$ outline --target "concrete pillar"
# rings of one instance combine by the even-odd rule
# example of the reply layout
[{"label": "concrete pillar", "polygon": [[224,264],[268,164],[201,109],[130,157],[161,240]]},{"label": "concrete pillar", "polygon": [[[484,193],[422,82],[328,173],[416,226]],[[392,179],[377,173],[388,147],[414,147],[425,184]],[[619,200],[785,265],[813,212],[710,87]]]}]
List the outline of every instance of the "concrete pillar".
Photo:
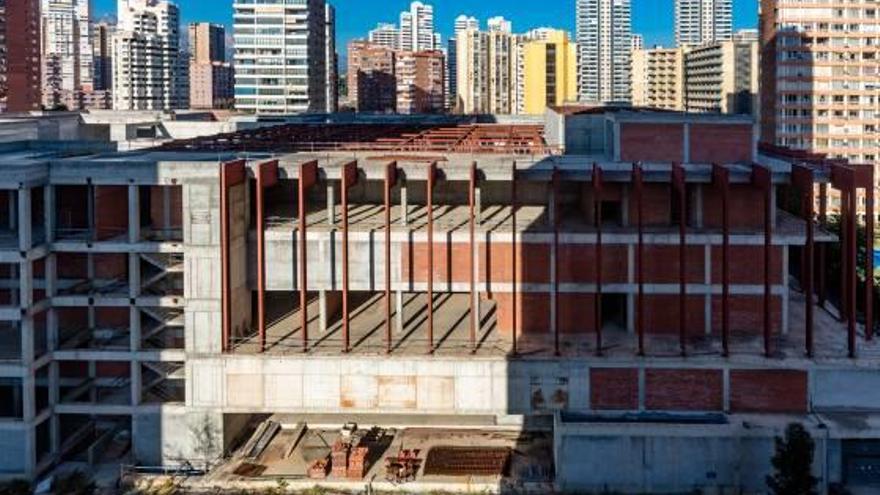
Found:
[{"label": "concrete pillar", "polygon": [[[97,376],[96,365],[95,361],[88,361],[88,378],[93,384]],[[89,398],[90,402],[95,403],[97,402],[97,391],[94,385],[89,389]]]},{"label": "concrete pillar", "polygon": [[33,261],[21,261],[18,265],[19,293],[19,306],[23,309],[29,309],[33,304]]},{"label": "concrete pillar", "polygon": [[14,194],[13,191],[8,191],[7,199],[8,217],[8,226],[10,230],[16,230],[18,218],[16,204],[18,200],[17,194]]},{"label": "concrete pillar", "polygon": [[134,299],[140,295],[141,289],[140,255],[137,253],[128,253],[129,275],[129,298]]},{"label": "concrete pillar", "polygon": [[26,188],[18,189],[18,201],[17,218],[19,237],[19,250],[23,252],[30,250],[33,244],[33,236],[31,218],[31,189]]},{"label": "concrete pillar", "polygon": [[790,301],[789,294],[789,279],[787,275],[787,267],[789,266],[790,246],[786,245],[783,248],[783,266],[781,283],[783,288],[782,301],[782,334],[787,335],[789,334],[789,305]]},{"label": "concrete pillar", "polygon": [[687,164],[691,162],[690,149],[690,124],[685,122],[683,133],[683,154],[682,152],[683,159],[683,163]]},{"label": "concrete pillar", "polygon": [[325,335],[328,331],[328,323],[329,319],[328,316],[327,291],[321,290],[319,292],[319,330],[322,335]]},{"label": "concrete pillar", "polygon": [[[60,380],[59,365],[58,361],[52,361],[49,365],[49,379],[48,394],[50,407],[53,407],[60,402],[60,391],[59,382]],[[60,420],[58,415],[54,414],[50,417],[50,447],[53,454],[59,454],[62,441],[60,427]]]},{"label": "concrete pillar", "polygon": [[704,317],[705,335],[712,335],[712,301],[713,297],[712,292],[712,245],[711,244],[704,246],[704,284],[706,292],[704,299]]},{"label": "concrete pillar", "polygon": [[132,360],[130,366],[130,378],[131,382],[130,391],[131,396],[130,399],[132,406],[137,406],[141,404],[142,400],[142,373],[140,361]]},{"label": "concrete pillar", "polygon": [[[136,185],[128,185],[128,239],[129,243],[135,243],[139,241],[141,236],[140,229],[140,202],[139,187]],[[164,224],[169,226],[170,222]]]},{"label": "concrete pillar", "polygon": [[408,189],[405,181],[402,181],[400,187],[400,198],[401,214],[400,221],[401,225],[406,226],[408,222]]},{"label": "concrete pillar", "polygon": [[[19,325],[21,344],[21,357],[22,363],[25,367],[29,367],[33,363],[35,354],[34,324],[32,316],[25,316],[20,320]],[[27,375],[33,375],[30,371]]]},{"label": "concrete pillar", "polygon": [[335,225],[335,217],[336,213],[335,208],[335,184],[331,181],[327,181],[327,217],[328,225],[333,226]]},{"label": "concrete pillar", "polygon": [[402,335],[404,330],[404,316],[403,291],[396,291],[396,297],[395,301],[396,309],[395,309],[397,317],[396,320],[396,331],[398,335]]},{"label": "concrete pillar", "polygon": [[44,201],[44,222],[46,243],[50,243],[54,242],[56,223],[55,187],[49,184],[46,184],[43,189]]},{"label": "concrete pillar", "polygon": [[[627,295],[627,329],[628,333],[634,334],[636,330],[635,327],[636,303],[637,295],[630,291]],[[636,283],[635,270],[636,272],[636,247],[631,244],[627,244],[627,278],[628,284],[632,285]]]},{"label": "concrete pillar", "polygon": [[704,224],[704,205],[703,198],[704,188],[702,184],[695,184],[692,190],[693,199],[692,200],[692,209],[691,216],[694,222],[694,227],[699,228],[703,228]]},{"label": "concrete pillar", "polygon": [[25,458],[25,466],[26,476],[31,477],[35,475],[37,459],[36,448],[36,427],[34,419],[36,415],[35,392],[35,377],[33,373],[26,373],[22,380],[22,400],[23,422],[27,427],[23,449]]},{"label": "concrete pillar", "polygon": [[547,213],[546,217],[547,221],[547,227],[553,229],[555,224],[557,214],[556,207],[556,196],[554,188],[551,186],[547,186]]},{"label": "concrete pillar", "polygon": [[140,310],[133,305],[130,309],[130,348],[132,352],[136,352],[141,349],[142,331],[140,314]]}]

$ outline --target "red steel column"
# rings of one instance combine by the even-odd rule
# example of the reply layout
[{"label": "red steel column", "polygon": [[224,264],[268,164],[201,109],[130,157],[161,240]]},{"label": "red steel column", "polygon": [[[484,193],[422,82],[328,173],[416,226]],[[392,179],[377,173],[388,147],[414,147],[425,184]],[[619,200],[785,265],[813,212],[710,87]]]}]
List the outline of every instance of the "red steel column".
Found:
[{"label": "red steel column", "polygon": [[[820,306],[824,307],[827,299],[826,276],[826,243],[821,243],[818,247],[818,278],[817,282],[818,288],[818,301]],[[828,186],[825,182],[819,185],[820,200],[819,205],[819,225],[823,227],[827,227],[827,192]]]},{"label": "red steel column", "polygon": [[686,356],[687,352],[686,332],[687,318],[687,273],[686,269],[687,253],[687,241],[686,237],[687,217],[687,199],[686,176],[684,168],[679,163],[673,163],[672,170],[672,177],[673,187],[677,190],[680,215],[679,222],[679,323],[679,342],[680,352],[682,356]]},{"label": "red steel column", "polygon": [[848,301],[849,293],[849,281],[848,277],[849,269],[849,243],[850,241],[848,233],[849,229],[849,218],[850,214],[849,207],[849,190],[841,190],[841,207],[840,228],[842,243],[840,267],[844,270],[841,277],[841,301],[840,314],[843,321],[847,321],[849,314],[849,305]]},{"label": "red steel column", "polygon": [[309,339],[308,332],[308,304],[307,237],[307,197],[309,189],[317,182],[317,176],[318,164],[316,160],[300,165],[299,171],[298,188],[299,248],[299,271],[300,279],[299,284],[300,292],[299,297],[300,305],[302,337],[303,352],[307,352]]},{"label": "red steel column", "polygon": [[222,337],[221,347],[223,352],[229,352],[233,350],[231,344],[232,323],[231,286],[231,241],[229,189],[234,186],[242,184],[245,180],[246,172],[244,160],[223,163],[220,165],[221,233],[221,279]]},{"label": "red steel column", "polygon": [[256,181],[256,227],[257,249],[257,322],[260,347],[260,353],[265,352],[266,340],[266,314],[265,305],[266,283],[265,238],[265,189],[277,183],[278,179],[278,161],[272,161],[258,164],[255,171]]},{"label": "red steel column", "polygon": [[357,161],[346,163],[342,169],[341,186],[341,196],[342,222],[343,226],[342,235],[342,284],[343,293],[342,297],[343,315],[343,352],[346,353],[350,352],[350,319],[349,296],[349,222],[348,201],[349,189],[357,183]]},{"label": "red steel column", "polygon": [[433,307],[434,297],[433,291],[434,241],[433,235],[434,227],[433,200],[433,195],[436,178],[437,167],[436,162],[430,165],[428,171],[426,197],[426,205],[428,222],[427,231],[427,294],[428,304],[427,308],[428,326],[427,330],[428,354],[434,354],[434,311]]},{"label": "red steel column", "polygon": [[[392,348],[392,320],[391,315],[392,311],[391,292],[391,285],[392,281],[391,272],[391,203],[392,189],[395,185],[397,181],[397,162],[392,162],[386,165],[384,198],[385,214],[385,301],[386,326],[385,331],[386,354],[391,354]],[[402,319],[402,314],[397,316]]]},{"label": "red steel column", "polygon": [[802,209],[806,222],[806,242],[804,250],[802,263],[803,267],[803,286],[805,298],[805,341],[806,353],[809,358],[814,356],[814,308],[815,244],[815,222],[814,218],[815,200],[814,171],[808,167],[796,164],[792,170],[792,178],[794,186],[798,188],[802,201]]},{"label": "red steel column", "polygon": [[[511,279],[512,283],[511,287],[512,313],[512,354],[514,357],[518,355],[517,327],[518,323],[517,310],[518,312],[517,296],[518,292],[517,287],[517,225],[516,217],[517,209],[517,166],[514,160],[511,175],[511,209],[512,207],[511,220],[512,225],[511,232],[511,248],[512,270]],[[489,268],[487,265],[487,272]]]},{"label": "red steel column", "polygon": [[873,255],[874,245],[875,216],[874,209],[874,171],[873,167],[869,167],[868,187],[866,187],[866,264],[865,271],[866,275],[865,288],[866,295],[865,306],[866,336],[868,340],[872,340],[874,335],[873,297],[874,293],[874,259]]},{"label": "red steel column", "polygon": [[645,356],[644,300],[644,273],[643,268],[644,258],[643,253],[644,237],[643,212],[644,214],[643,201],[643,177],[641,165],[633,164],[632,177],[634,183],[637,206],[637,252],[636,256],[637,260],[637,283],[638,287],[637,302],[637,320],[638,356]]},{"label": "red steel column", "polygon": [[729,330],[730,310],[729,306],[730,288],[729,284],[730,242],[729,188],[730,178],[728,169],[720,165],[715,164],[713,167],[713,180],[717,186],[721,186],[722,208],[722,321],[722,342],[723,356],[727,358],[730,354],[729,349]]},{"label": "red steel column", "polygon": [[[772,234],[773,230],[772,219],[772,213],[775,206],[772,201],[773,195],[772,172],[768,169],[757,164],[752,164],[752,182],[762,190],[764,203],[764,235],[763,258],[763,280],[764,284],[763,305],[763,335],[765,356],[770,357],[772,353],[771,345],[772,335],[771,302],[772,291],[771,276]],[[788,269],[784,266],[783,273]]]},{"label": "red steel column", "polygon": [[850,351],[850,358],[856,357],[856,335],[857,293],[857,253],[858,249],[857,232],[857,191],[854,187],[848,194],[849,202],[849,215],[848,242],[850,266],[848,271],[849,275],[849,295],[848,299],[849,307],[848,323]]},{"label": "red steel column", "polygon": [[602,271],[603,258],[602,237],[602,169],[598,164],[594,163],[592,176],[594,200],[594,214],[596,233],[596,290],[594,298],[594,321],[596,332],[596,352],[597,356],[602,356],[603,352],[602,305],[603,282]]},{"label": "red steel column", "polygon": [[841,305],[840,310],[842,318],[847,319],[848,344],[849,358],[856,358],[856,260],[858,245],[856,238],[856,195],[858,180],[857,172],[852,168],[837,164],[832,164],[831,169],[832,186],[842,193],[840,232],[843,244],[841,256]]},{"label": "red steel column", "polygon": [[553,244],[554,262],[553,269],[554,273],[553,290],[554,312],[555,316],[554,321],[554,354],[560,357],[560,331],[561,327],[560,322],[560,295],[559,288],[560,284],[559,255],[560,217],[560,189],[559,172],[558,168],[554,165],[551,182],[552,182],[553,198]]},{"label": "red steel column", "polygon": [[469,337],[471,350],[474,354],[477,350],[477,327],[479,319],[477,304],[476,281],[475,269],[476,267],[474,256],[476,251],[476,230],[475,226],[476,220],[476,195],[477,173],[477,162],[471,162],[469,182],[469,209],[470,213],[469,220],[469,269],[470,291],[470,326]]}]

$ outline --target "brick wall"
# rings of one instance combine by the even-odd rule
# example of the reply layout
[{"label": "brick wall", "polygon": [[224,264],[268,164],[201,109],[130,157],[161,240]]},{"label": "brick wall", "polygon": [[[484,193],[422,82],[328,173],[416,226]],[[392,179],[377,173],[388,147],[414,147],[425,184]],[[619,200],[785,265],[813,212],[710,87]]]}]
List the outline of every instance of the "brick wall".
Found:
[{"label": "brick wall", "polygon": [[[671,222],[671,206],[673,198],[673,192],[670,184],[661,184],[647,183],[643,185],[642,195],[643,207],[643,225],[648,226],[669,226]],[[633,185],[629,197],[629,224],[635,228],[638,224],[638,202]]]},{"label": "brick wall", "polygon": [[645,371],[645,407],[649,410],[684,411],[719,411],[723,409],[723,374],[721,370],[654,369],[650,369]]},{"label": "brick wall", "polygon": [[684,161],[683,147],[684,143],[684,124],[625,123],[620,126],[620,137],[621,160],[627,162],[680,162]]},{"label": "brick wall", "polygon": [[[574,245],[562,244],[558,247],[560,283],[591,283],[596,281],[596,264],[595,259],[596,245]],[[604,283],[625,283],[628,279],[628,256],[626,247],[619,245],[603,245],[603,270],[602,275]]]},{"label": "brick wall", "polygon": [[[762,285],[764,281],[764,246],[730,246],[729,280],[731,284],[749,284]],[[777,285],[782,283],[783,263],[783,248],[775,245],[771,250],[771,262],[770,279],[772,284]],[[722,246],[712,246],[712,278],[714,284],[722,284],[723,272],[722,256],[723,250]]]},{"label": "brick wall", "polygon": [[[645,295],[644,300],[644,321],[646,328],[646,333],[651,334],[678,335],[679,329],[679,297],[675,295]],[[705,321],[704,300],[703,296],[687,296],[686,301],[686,334],[692,336],[698,336],[705,333]]]},{"label": "brick wall", "polygon": [[690,155],[692,163],[734,163],[739,162],[750,163],[752,159],[752,144],[754,140],[752,124],[691,124],[689,132],[690,140]]},{"label": "brick wall", "polygon": [[[763,295],[731,295],[729,304],[730,318],[730,331],[734,333],[755,335],[763,333]],[[773,332],[780,332],[782,325],[782,302],[780,296],[771,296],[771,322]],[[720,335],[722,324],[722,296],[712,296],[712,325],[713,331]]]},{"label": "brick wall", "polygon": [[731,370],[730,375],[730,407],[732,412],[750,413],[802,413],[807,412],[807,373],[803,371],[775,370]]},{"label": "brick wall", "polygon": [[639,387],[638,370],[634,369],[592,368],[590,372],[590,402],[594,410],[634,410],[638,408],[638,391]]},{"label": "brick wall", "polygon": [[[519,292],[517,296],[517,334],[551,334],[550,321],[550,299],[549,294],[541,293],[530,293],[526,294]],[[513,296],[509,293],[496,293],[491,296],[496,305],[498,328],[504,335],[510,335],[513,328]]]},{"label": "brick wall", "polygon": [[[755,186],[743,184],[730,185],[729,197],[730,229],[737,230],[758,231],[763,232],[764,219],[763,198],[763,192]],[[704,226],[708,228],[721,228],[723,224],[723,214],[721,188],[710,185],[703,189],[703,214]]]},{"label": "brick wall", "polygon": [[95,186],[94,190],[95,200],[95,223],[96,233],[99,240],[127,234],[128,225],[128,191],[127,186]]}]

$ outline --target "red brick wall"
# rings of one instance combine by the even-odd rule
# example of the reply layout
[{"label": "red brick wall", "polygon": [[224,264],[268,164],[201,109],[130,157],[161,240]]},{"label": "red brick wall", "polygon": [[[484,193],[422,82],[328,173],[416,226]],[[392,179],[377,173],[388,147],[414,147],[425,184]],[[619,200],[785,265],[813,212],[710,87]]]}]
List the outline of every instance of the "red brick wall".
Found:
[{"label": "red brick wall", "polygon": [[621,160],[627,162],[643,161],[648,162],[682,162],[684,158],[683,150],[684,144],[684,124],[624,123],[620,127]]},{"label": "red brick wall", "polygon": [[808,410],[807,387],[807,373],[803,371],[775,370],[730,370],[730,408],[732,412],[779,413],[804,413]]},{"label": "red brick wall", "polygon": [[98,239],[104,239],[126,234],[128,227],[128,199],[127,186],[95,186],[95,223]]},{"label": "red brick wall", "polygon": [[96,362],[96,376],[102,378],[126,377],[130,375],[130,363],[126,362]]},{"label": "red brick wall", "polygon": [[719,411],[723,409],[723,374],[721,370],[652,369],[647,369],[645,379],[645,407],[649,410],[682,411]]},{"label": "red brick wall", "polygon": [[[730,332],[753,335],[763,333],[763,295],[730,295]],[[771,296],[771,320],[773,332],[780,332],[782,325],[782,304],[780,296]],[[722,298],[720,295],[712,297],[712,325],[713,331],[720,336],[722,325]]]},{"label": "red brick wall", "polygon": [[[744,184],[730,185],[729,207],[730,213],[730,228],[734,230],[763,231],[764,219],[764,205],[763,192],[756,187]],[[704,226],[711,228],[721,228],[723,224],[723,216],[721,188],[713,186],[707,186],[703,191]]]},{"label": "red brick wall", "polygon": [[[550,298],[548,293],[527,293],[517,292],[517,334],[551,334],[550,321]],[[506,335],[510,335],[513,327],[513,296],[509,293],[494,293],[491,298],[496,302],[497,319],[499,330]]]},{"label": "red brick wall", "polygon": [[[644,321],[647,334],[655,334],[678,335],[679,329],[679,297],[675,295],[646,295],[644,299]],[[705,321],[704,300],[703,296],[688,296],[686,304],[686,331],[688,335],[698,336],[705,333]]]},{"label": "red brick wall", "polygon": [[689,131],[690,143],[690,157],[692,163],[727,163],[744,162],[748,163],[752,161],[753,127],[749,124],[692,124]]},{"label": "red brick wall", "polygon": [[94,257],[94,265],[95,277],[101,279],[119,279],[127,277],[128,267],[128,258],[126,254],[117,254],[96,254]]},{"label": "red brick wall", "polygon": [[595,332],[595,296],[590,294],[559,293],[559,312],[557,316],[559,323],[560,332],[564,334],[583,334]]},{"label": "red brick wall", "polygon": [[[762,285],[764,281],[764,246],[730,246],[729,251],[730,256],[729,273],[731,284],[755,284]],[[783,247],[773,246],[771,250],[771,266],[770,275],[771,283],[775,285],[781,284],[783,269]],[[716,284],[722,283],[723,257],[723,246],[712,246],[712,281]]]},{"label": "red brick wall", "polygon": [[[150,214],[151,222],[154,228],[164,229],[168,228],[170,229],[181,228],[182,224],[182,186],[152,186],[150,189]],[[170,193],[170,206],[169,225],[165,225],[165,216],[164,195],[166,190]]]},{"label": "red brick wall", "polygon": [[[437,242],[436,238],[433,249],[433,275],[435,284],[442,284],[450,281],[466,283],[470,281],[471,260],[470,255],[470,247],[468,243],[457,243],[449,244],[445,242]],[[407,244],[402,245],[402,280],[409,280],[409,274],[412,273],[413,280],[417,282],[427,282],[428,252],[427,243],[412,243],[412,257]]]},{"label": "red brick wall", "polygon": [[[550,244],[517,243],[517,283],[550,283]],[[493,243],[489,245],[481,244],[480,276],[481,280],[493,283],[498,282],[509,282],[513,281],[512,272],[512,251],[510,243]]]},{"label": "red brick wall", "polygon": [[[670,226],[671,216],[672,188],[667,184],[658,184],[648,183],[643,185],[642,197],[643,205],[643,224],[646,226]],[[631,189],[629,197],[629,223],[635,228],[638,224],[638,202],[634,189]]]},{"label": "red brick wall", "polygon": [[128,328],[130,324],[130,318],[129,309],[124,307],[95,307],[95,318],[96,326],[101,327],[121,327]]},{"label": "red brick wall", "polygon": [[638,369],[591,368],[590,373],[590,401],[592,410],[633,410],[638,409]]},{"label": "red brick wall", "polygon": [[88,278],[88,272],[87,255],[75,253],[58,253],[56,257],[56,270],[58,278]]},{"label": "red brick wall", "polygon": [[[679,284],[679,247],[675,245],[648,245],[643,247],[643,260],[644,264],[643,273],[645,283]],[[686,282],[691,283],[702,283],[705,275],[705,255],[703,246],[688,246],[686,252]]]},{"label": "red brick wall", "polygon": [[[592,283],[596,281],[595,245],[574,245],[560,244],[559,249],[559,261],[560,283]],[[615,245],[603,245],[603,270],[602,275],[604,283],[627,283],[628,261],[627,250],[625,246]]]}]

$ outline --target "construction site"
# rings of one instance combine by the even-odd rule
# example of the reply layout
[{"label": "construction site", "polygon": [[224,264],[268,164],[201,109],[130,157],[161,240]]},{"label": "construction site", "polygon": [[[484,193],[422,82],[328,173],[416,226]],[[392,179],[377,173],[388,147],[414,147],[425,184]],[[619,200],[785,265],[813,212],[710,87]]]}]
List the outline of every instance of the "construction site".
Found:
[{"label": "construction site", "polygon": [[[823,486],[880,487],[880,348],[875,337],[873,272],[874,168],[758,144],[751,118],[600,108],[550,108],[543,123],[289,123],[166,142],[157,148],[126,152],[93,141],[23,141],[0,146],[0,319],[1,475],[37,479],[66,463],[138,474],[191,472],[192,486],[254,489],[284,481],[294,487],[373,488],[403,491],[619,491],[627,493],[763,492],[776,437],[792,421],[805,425],[816,441],[815,473]],[[841,216],[828,215],[830,194],[839,196]]]}]

